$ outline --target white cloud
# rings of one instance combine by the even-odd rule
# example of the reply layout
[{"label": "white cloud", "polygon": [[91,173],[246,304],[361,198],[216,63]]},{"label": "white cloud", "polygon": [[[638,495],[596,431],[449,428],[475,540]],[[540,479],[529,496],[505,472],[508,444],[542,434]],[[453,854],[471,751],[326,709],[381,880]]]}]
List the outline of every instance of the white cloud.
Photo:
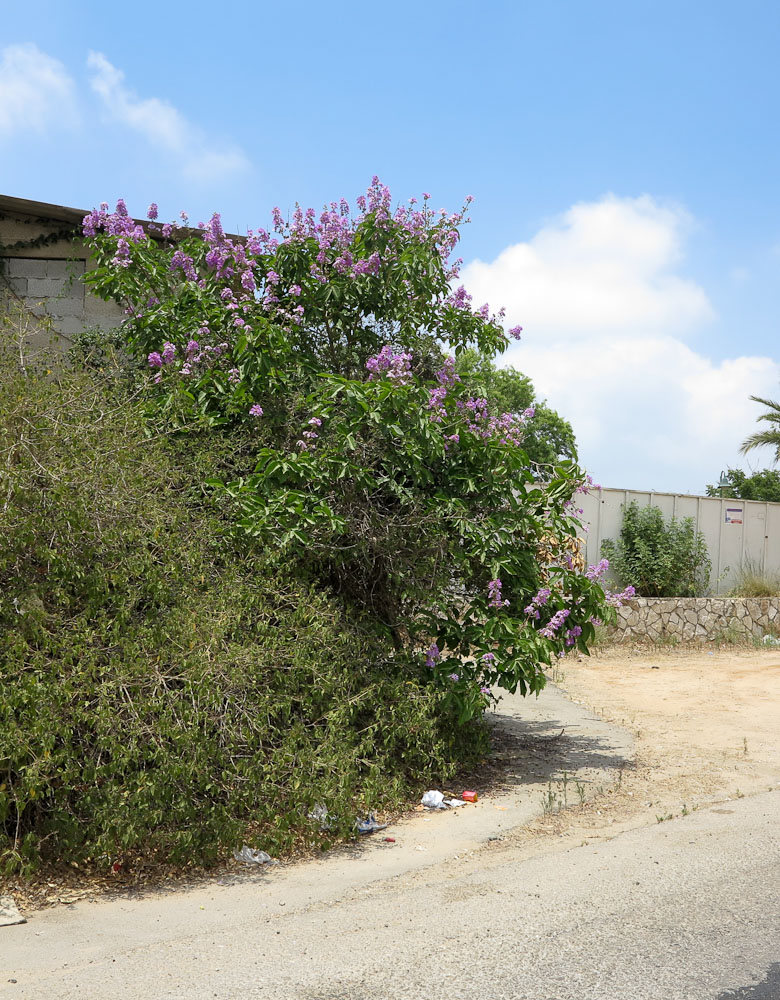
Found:
[{"label": "white cloud", "polygon": [[7,46],[0,53],[0,135],[31,131],[42,132],[47,129],[71,125],[78,121],[74,82],[62,63],[39,50],[32,42]]},{"label": "white cloud", "polygon": [[704,289],[678,272],[684,239],[693,222],[681,207],[663,205],[648,196],[623,200],[610,195],[598,202],[575,206],[528,241],[505,249],[491,264],[475,260],[464,269],[463,280],[477,304],[506,305],[508,325],[523,324],[523,342],[511,348],[502,359],[530,375],[540,394],[573,423],[583,461],[603,485],[699,493],[725,466],[740,464],[738,445],[753,429],[760,409],[748,396],[777,394],[778,363],[770,357],[746,355],[716,361],[686,344],[683,339],[716,318]]},{"label": "white cloud", "polygon": [[220,145],[191,123],[169,102],[156,97],[142,99],[125,85],[124,73],[112,65],[102,53],[90,52],[86,63],[92,72],[91,87],[98,96],[111,119],[127,126],[142,135],[153,146],[167,153],[190,179],[197,181],[208,181],[244,170],[249,164],[244,152],[235,145]]},{"label": "white cloud", "polygon": [[522,316],[519,321],[528,329],[564,337],[580,337],[608,331],[616,336],[633,335],[639,330],[674,332],[711,317],[713,311],[702,288],[669,270],[680,259],[682,239],[692,220],[681,207],[663,205],[648,196],[622,199],[610,195],[598,202],[576,204],[557,220],[541,229],[529,242],[509,246],[491,263],[474,260],[463,272],[464,282],[477,300],[506,305],[509,317]]}]

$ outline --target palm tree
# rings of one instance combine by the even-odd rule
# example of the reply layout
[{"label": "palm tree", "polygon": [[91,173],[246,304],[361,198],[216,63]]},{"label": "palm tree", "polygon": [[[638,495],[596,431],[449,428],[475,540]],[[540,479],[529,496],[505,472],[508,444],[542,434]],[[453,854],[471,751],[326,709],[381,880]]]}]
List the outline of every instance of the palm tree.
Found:
[{"label": "palm tree", "polygon": [[745,439],[740,448],[740,453],[744,454],[759,447],[766,446],[772,447],[775,453],[774,461],[780,460],[780,403],[751,395],[750,399],[767,407],[767,412],[763,413],[756,418],[760,421],[767,421],[771,425],[768,429],[756,432]]}]

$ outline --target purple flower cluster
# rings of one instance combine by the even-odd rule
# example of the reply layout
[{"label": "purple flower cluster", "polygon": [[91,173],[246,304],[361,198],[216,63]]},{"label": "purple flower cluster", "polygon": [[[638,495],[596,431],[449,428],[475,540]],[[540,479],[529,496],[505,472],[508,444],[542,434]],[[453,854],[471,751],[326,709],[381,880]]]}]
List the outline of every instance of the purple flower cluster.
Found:
[{"label": "purple flower cluster", "polygon": [[[201,348],[197,341],[190,339],[185,350],[186,358],[179,372],[184,376],[189,376],[199,369],[211,366],[228,351],[229,345],[226,341],[216,345],[206,345]],[[210,332],[207,326],[202,326],[198,332],[201,336],[208,336]]]},{"label": "purple flower cluster", "polygon": [[616,593],[606,592],[606,603],[613,607],[621,607],[622,605],[636,596],[636,592],[634,586],[627,586],[623,591]]},{"label": "purple flower cluster", "polygon": [[131,257],[130,246],[128,242],[125,238],[120,238],[117,242],[116,250],[111,262],[115,267],[129,267],[131,263]]},{"label": "purple flower cluster", "polygon": [[[169,365],[173,363],[176,353],[176,348],[174,344],[165,341],[162,352],[152,352],[148,354],[147,359],[149,366],[155,369],[160,369],[165,365]],[[155,381],[158,382],[161,380],[161,372],[158,371]]]},{"label": "purple flower cluster", "polygon": [[[212,364],[224,354],[229,348],[228,343],[224,342],[216,346],[208,345],[201,348],[198,341],[190,338],[184,351],[184,359],[178,372],[184,376],[190,376],[197,367]],[[176,345],[166,341],[163,346],[162,352],[151,352],[147,357],[149,367],[160,369],[165,365],[173,365],[176,359],[177,351]],[[209,335],[208,327],[204,326],[199,329],[199,335]],[[160,381],[160,372],[154,381]],[[238,370],[231,368],[231,373]]]},{"label": "purple flower cluster", "polygon": [[445,301],[445,304],[457,309],[470,311],[471,307],[472,297],[462,284],[455,291],[451,293]]},{"label": "purple flower cluster", "polygon": [[114,213],[108,213],[108,204],[102,203],[99,209],[94,209],[83,218],[82,225],[82,232],[89,237],[94,237],[98,232],[103,231],[109,235],[123,238],[130,243],[136,243],[147,238],[146,234],[142,225],[135,222],[128,214],[124,199],[118,199]]},{"label": "purple flower cluster", "polygon": [[445,401],[447,394],[447,390],[446,386],[440,385],[429,390],[429,396],[427,408],[430,412],[430,418],[433,423],[441,423],[447,414],[446,411]]},{"label": "purple flower cluster", "polygon": [[470,398],[466,400],[458,400],[456,404],[457,408],[465,419],[467,429],[484,440],[497,439],[501,444],[518,446],[522,443],[523,431],[526,421],[534,416],[534,408],[529,408],[520,415],[505,413],[499,416],[490,416],[487,401],[483,398]]},{"label": "purple flower cluster", "polygon": [[461,261],[449,262],[449,256],[459,240],[458,227],[464,220],[470,197],[460,212],[449,215],[443,210],[437,213],[429,207],[425,198],[423,206],[416,208],[417,200],[413,198],[393,211],[390,190],[375,175],[366,194],[357,197],[358,214],[352,219],[349,204],[343,199],[332,202],[319,213],[311,208],[304,210],[297,204],[290,220],[286,220],[278,207],[272,211],[274,237],[262,228],[249,234],[248,246],[253,254],[274,254],[281,244],[316,241],[317,254],[310,268],[311,275],[317,282],[326,283],[334,276],[356,278],[378,274],[383,264],[390,264],[397,258],[398,250],[390,243],[386,248],[382,259],[375,250],[364,256],[355,253],[355,236],[367,217],[371,217],[375,226],[397,227],[406,239],[425,243],[441,257],[448,280],[457,276]]},{"label": "purple flower cluster", "polygon": [[433,668],[439,660],[441,656],[439,648],[437,644],[433,643],[427,651],[425,662],[427,667]]},{"label": "purple flower cluster", "polygon": [[322,427],[322,419],[318,417],[312,417],[308,422],[308,428],[302,433],[301,438],[296,443],[297,447],[303,451],[308,451],[313,450],[315,441],[319,438],[318,428]]},{"label": "purple flower cluster", "polygon": [[537,620],[540,618],[540,608],[546,604],[551,594],[550,588],[541,588],[533,598],[529,604],[524,610],[524,614],[531,616]]},{"label": "purple flower cluster", "polygon": [[[444,304],[455,309],[468,312],[495,326],[500,326],[505,319],[506,311],[503,307],[495,314],[491,315],[490,306],[486,303],[476,310],[472,309],[473,298],[466,290],[464,286],[460,285],[444,299]],[[519,339],[523,327],[515,326],[508,333],[515,339]],[[450,269],[449,275],[451,279],[458,276],[460,260]]]},{"label": "purple flower cluster", "polygon": [[556,638],[556,633],[570,614],[570,609],[561,609],[555,613],[546,626],[539,630],[539,634],[547,638],[552,639]]},{"label": "purple flower cluster", "polygon": [[246,302],[251,300],[250,292],[254,291],[256,284],[254,270],[257,265],[255,261],[247,255],[248,243],[238,240],[233,240],[225,235],[219,213],[214,213],[209,221],[203,228],[203,238],[209,248],[205,256],[206,264],[214,273],[217,280],[230,280],[237,275],[242,286],[246,291]]},{"label": "purple flower cluster", "polygon": [[567,630],[566,635],[565,643],[567,647],[571,647],[576,643],[576,639],[582,634],[582,627],[574,625],[571,629]]},{"label": "purple flower cluster", "polygon": [[498,577],[488,583],[488,606],[494,608],[501,608],[509,605],[509,601],[502,599],[502,582]]},{"label": "purple flower cluster", "polygon": [[609,562],[606,558],[602,558],[598,564],[589,566],[584,575],[590,580],[595,582],[601,579],[609,568]]},{"label": "purple flower cluster", "polygon": [[412,355],[406,352],[395,353],[389,345],[385,345],[377,355],[369,358],[366,363],[366,368],[369,372],[369,379],[374,380],[384,376],[396,384],[403,385],[407,384],[411,377],[411,365]]},{"label": "purple flower cluster", "polygon": [[[357,199],[358,214],[353,217],[348,203],[343,199],[326,206],[321,212],[296,206],[291,219],[286,221],[278,207],[272,211],[275,236],[264,229],[250,230],[245,240],[228,238],[216,212],[207,223],[197,224],[208,247],[204,261],[215,279],[229,283],[240,294],[231,307],[244,313],[256,307],[259,300],[276,321],[298,326],[304,322],[304,305],[289,303],[303,293],[299,282],[286,289],[278,273],[263,266],[263,260],[275,254],[282,245],[315,242],[316,248],[309,274],[318,282],[324,283],[344,277],[355,279],[377,275],[384,266],[393,267],[411,241],[420,242],[438,255],[448,282],[457,278],[462,261],[450,259],[459,238],[459,227],[467,218],[470,195],[459,212],[449,214],[442,209],[435,213],[424,194],[422,206],[413,198],[393,210],[390,191],[375,175],[365,195]],[[120,198],[112,214],[105,203],[84,218],[83,232],[92,238],[101,231],[126,242],[116,247],[112,261],[115,267],[129,267],[131,244],[148,237],[144,227],[129,217],[125,203]],[[504,320],[504,309],[492,316],[487,305],[472,311],[471,298],[461,285],[444,300],[445,304],[467,311],[496,327]],[[183,250],[175,250],[169,265],[172,272],[182,271],[186,279],[205,289],[207,276]],[[362,251],[358,233],[370,217],[373,226],[384,227],[395,237],[384,242],[382,256],[370,247]],[[187,213],[180,213],[181,220],[158,226],[159,207],[153,201],[148,208],[148,230],[170,238],[176,230],[188,225]],[[411,302],[418,293],[414,279],[404,279],[401,285]],[[233,324],[249,333],[245,317],[237,317]],[[521,328],[513,327],[507,335],[517,337]]]},{"label": "purple flower cluster", "polygon": [[446,358],[441,369],[436,372],[435,376],[440,385],[447,388],[451,388],[461,381],[460,376],[455,371],[455,358],[451,356]]},{"label": "purple flower cluster", "polygon": [[587,494],[592,490],[599,490],[602,488],[600,484],[595,483],[590,475],[586,474],[585,480],[577,486],[577,492]]},{"label": "purple flower cluster", "polygon": [[197,282],[198,278],[193,259],[181,250],[176,250],[172,256],[169,266],[171,272],[181,269],[188,280],[192,282]]},{"label": "purple flower cluster", "polygon": [[311,208],[304,210],[297,204],[291,222],[287,222],[277,207],[272,212],[274,229],[282,240],[272,237],[264,228],[250,234],[249,244],[253,253],[274,253],[282,243],[316,241],[318,251],[309,271],[314,279],[325,284],[329,279],[329,268],[338,275],[356,278],[362,275],[377,275],[383,262],[375,251],[364,257],[354,257],[352,249],[357,228],[367,213],[373,213],[378,221],[390,218],[390,192],[375,176],[366,196],[358,198],[358,205],[363,215],[353,220],[350,216],[350,208],[345,199],[332,203],[318,214]]},{"label": "purple flower cluster", "polygon": [[250,407],[249,412],[250,415],[257,417],[263,416],[264,411],[260,404],[255,404]]}]

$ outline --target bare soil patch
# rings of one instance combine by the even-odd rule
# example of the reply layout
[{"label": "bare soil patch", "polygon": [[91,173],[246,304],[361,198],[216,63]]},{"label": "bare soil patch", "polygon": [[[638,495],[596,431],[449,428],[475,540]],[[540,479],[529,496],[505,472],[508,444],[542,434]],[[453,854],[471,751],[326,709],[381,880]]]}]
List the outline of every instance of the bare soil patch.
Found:
[{"label": "bare soil patch", "polygon": [[[538,853],[543,835],[550,850],[614,836],[627,829],[684,816],[700,808],[728,808],[728,800],[780,786],[780,654],[777,650],[705,649],[634,651],[615,648],[564,662],[555,680],[573,701],[585,705],[605,719],[633,731],[636,741],[635,763],[624,771],[619,782],[581,805],[572,805],[570,789],[567,810],[553,808],[537,821],[512,837],[513,846],[526,844],[530,853]],[[561,782],[553,783],[552,792],[561,798]]]},{"label": "bare soil patch", "polygon": [[659,781],[683,781],[700,776],[723,783],[723,790],[732,787],[735,772],[743,782],[742,793],[758,789],[780,779],[780,652],[776,650],[696,650],[681,652],[656,652],[628,655],[616,649],[566,664],[561,685],[570,697],[596,710],[603,717],[634,730],[639,741],[639,756],[654,764]]}]

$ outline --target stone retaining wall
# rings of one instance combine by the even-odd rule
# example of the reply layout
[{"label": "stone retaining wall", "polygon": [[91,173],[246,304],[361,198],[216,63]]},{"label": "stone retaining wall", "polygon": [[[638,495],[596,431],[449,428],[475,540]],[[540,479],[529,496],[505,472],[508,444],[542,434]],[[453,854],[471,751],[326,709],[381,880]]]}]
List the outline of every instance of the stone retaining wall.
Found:
[{"label": "stone retaining wall", "polygon": [[612,637],[616,642],[646,641],[697,642],[747,639],[753,637],[761,639],[764,635],[780,633],[780,598],[740,598],[706,597],[702,598],[637,598],[618,610],[617,626]]}]

